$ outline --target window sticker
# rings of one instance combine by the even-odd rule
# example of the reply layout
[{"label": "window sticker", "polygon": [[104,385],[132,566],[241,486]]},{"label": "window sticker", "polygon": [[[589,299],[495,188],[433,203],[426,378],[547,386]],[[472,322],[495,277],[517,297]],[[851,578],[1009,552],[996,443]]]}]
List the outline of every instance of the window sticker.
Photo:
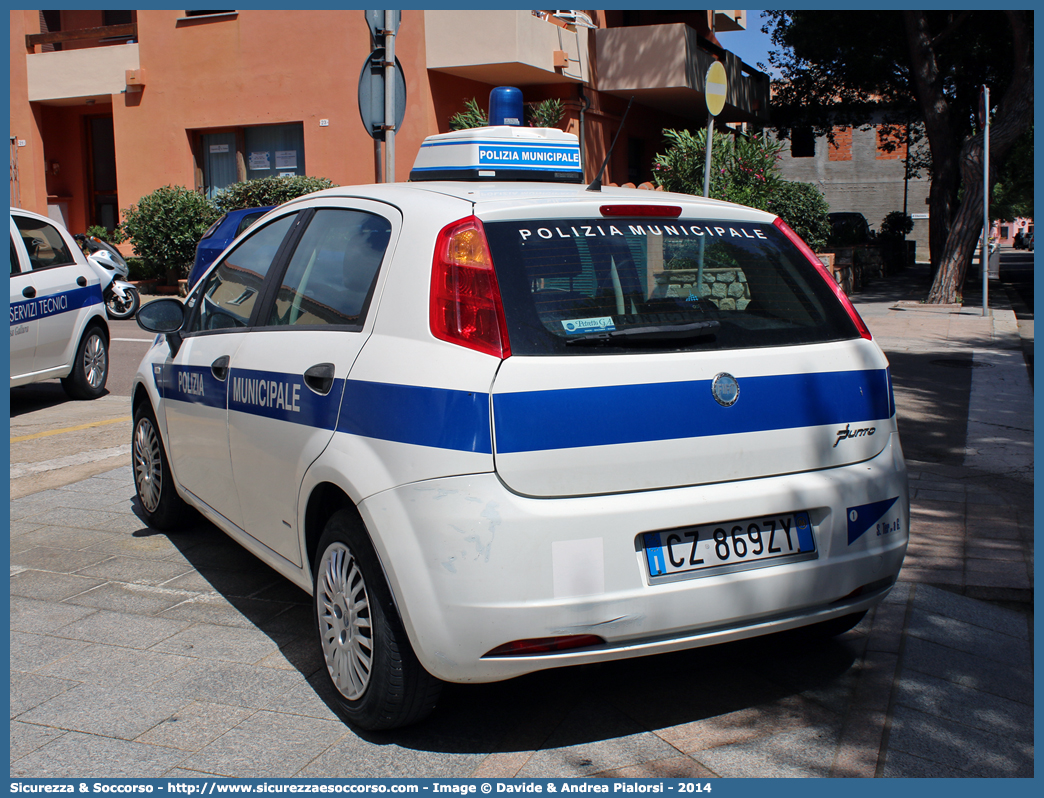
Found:
[{"label": "window sticker", "polygon": [[249,153],[249,158],[248,162],[250,170],[267,170],[271,169],[270,153],[266,151],[254,152]]},{"label": "window sticker", "polygon": [[570,334],[598,332],[606,332],[615,330],[615,324],[612,317],[599,317],[595,318],[570,320],[564,320],[561,322],[566,332]]}]

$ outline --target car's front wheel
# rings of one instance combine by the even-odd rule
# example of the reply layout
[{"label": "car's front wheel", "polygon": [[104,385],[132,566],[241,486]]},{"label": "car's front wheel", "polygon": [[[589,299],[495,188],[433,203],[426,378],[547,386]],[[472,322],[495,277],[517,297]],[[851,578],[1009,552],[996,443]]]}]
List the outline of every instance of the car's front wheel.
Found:
[{"label": "car's front wheel", "polygon": [[320,541],[314,567],[314,603],[320,646],[340,714],[350,723],[367,730],[396,728],[421,720],[434,709],[442,684],[425,671],[415,656],[393,602],[379,563],[360,520],[348,511],[340,510],[329,519]]},{"label": "car's front wheel", "polygon": [[173,482],[168,462],[153,413],[147,402],[143,402],[135,411],[132,438],[132,462],[136,494],[144,519],[151,527],[161,530],[171,529],[183,520],[188,508],[178,494]]},{"label": "car's front wheel", "polygon": [[109,369],[108,342],[103,330],[97,326],[91,326],[85,332],[79,343],[70,375],[60,381],[68,397],[79,400],[86,400],[98,398],[104,393]]}]

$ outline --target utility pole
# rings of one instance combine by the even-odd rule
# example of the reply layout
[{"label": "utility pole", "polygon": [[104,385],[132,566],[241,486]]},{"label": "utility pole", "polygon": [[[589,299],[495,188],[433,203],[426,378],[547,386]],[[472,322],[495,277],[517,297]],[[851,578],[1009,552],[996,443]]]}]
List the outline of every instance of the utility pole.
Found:
[{"label": "utility pole", "polygon": [[395,129],[396,125],[395,112],[395,38],[398,25],[397,11],[385,10],[384,34],[385,42],[385,78],[384,82],[385,98],[385,182],[395,182]]},{"label": "utility pole", "polygon": [[983,84],[982,91],[982,115],[984,130],[983,185],[983,239],[981,251],[983,306],[982,304],[982,316],[988,315],[988,303],[989,249],[989,201],[990,121],[989,88]]}]

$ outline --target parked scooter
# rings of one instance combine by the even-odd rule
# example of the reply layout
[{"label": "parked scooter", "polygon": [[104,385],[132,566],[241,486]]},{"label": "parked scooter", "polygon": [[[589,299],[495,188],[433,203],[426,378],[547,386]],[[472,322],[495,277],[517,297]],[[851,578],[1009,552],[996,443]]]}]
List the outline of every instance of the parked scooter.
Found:
[{"label": "parked scooter", "polygon": [[78,234],[74,236],[86,256],[89,263],[99,275],[101,280],[102,292],[107,314],[110,319],[120,320],[133,318],[140,305],[140,297],[137,288],[126,281],[129,271],[128,265],[117,250],[97,237]]}]

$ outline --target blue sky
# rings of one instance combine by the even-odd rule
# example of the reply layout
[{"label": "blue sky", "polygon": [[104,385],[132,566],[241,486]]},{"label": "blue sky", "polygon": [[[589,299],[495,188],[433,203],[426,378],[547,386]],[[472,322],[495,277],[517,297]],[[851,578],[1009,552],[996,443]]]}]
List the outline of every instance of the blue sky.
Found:
[{"label": "blue sky", "polygon": [[767,53],[771,46],[770,36],[761,32],[761,28],[763,24],[761,10],[748,10],[747,27],[745,31],[727,32],[717,34],[722,46],[733,52],[749,65],[756,67],[759,62],[767,64]]}]

